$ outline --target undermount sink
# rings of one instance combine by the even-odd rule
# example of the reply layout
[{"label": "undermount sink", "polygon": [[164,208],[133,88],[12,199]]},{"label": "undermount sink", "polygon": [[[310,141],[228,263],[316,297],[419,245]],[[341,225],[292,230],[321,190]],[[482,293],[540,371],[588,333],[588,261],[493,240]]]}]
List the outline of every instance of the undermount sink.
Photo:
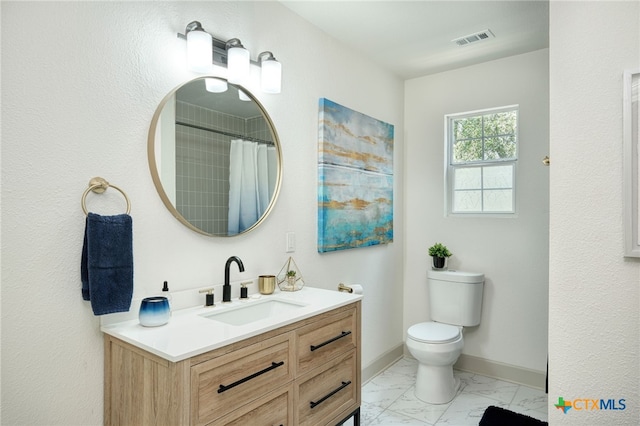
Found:
[{"label": "undermount sink", "polygon": [[244,305],[236,307],[232,307],[216,312],[208,313],[201,316],[216,321],[222,322],[231,325],[245,325],[257,321],[263,320],[272,317],[281,315],[300,308],[306,306],[306,304],[274,299],[261,301],[251,301]]}]

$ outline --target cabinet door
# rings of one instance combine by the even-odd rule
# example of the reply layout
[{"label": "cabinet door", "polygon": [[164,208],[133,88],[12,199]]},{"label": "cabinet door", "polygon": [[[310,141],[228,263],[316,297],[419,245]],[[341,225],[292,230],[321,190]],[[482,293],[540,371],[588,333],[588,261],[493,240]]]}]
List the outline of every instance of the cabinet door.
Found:
[{"label": "cabinet door", "polygon": [[221,418],[208,425],[211,426],[293,426],[293,384],[290,385],[273,392],[252,402]]},{"label": "cabinet door", "polygon": [[173,363],[131,345],[109,335],[104,334],[105,349],[104,366],[104,417],[103,422],[105,426],[128,425],[148,425],[165,426],[187,425],[189,421],[188,400],[190,366],[187,361]]},{"label": "cabinet door", "polygon": [[358,341],[357,310],[354,308],[323,319],[297,330],[297,375],[303,374],[313,369],[324,365],[331,359],[356,348]]},{"label": "cabinet door", "polygon": [[293,369],[290,362],[291,356],[290,333],[284,334],[240,349],[191,367],[191,378],[192,398],[191,402],[192,424],[197,425],[204,425],[292,381],[293,377]]},{"label": "cabinet door", "polygon": [[358,405],[358,383],[356,371],[357,366],[355,350],[334,359],[327,364],[326,368],[318,373],[314,371],[302,377],[297,380],[297,406],[298,424],[303,425],[325,425],[338,416],[342,416],[356,409]]}]

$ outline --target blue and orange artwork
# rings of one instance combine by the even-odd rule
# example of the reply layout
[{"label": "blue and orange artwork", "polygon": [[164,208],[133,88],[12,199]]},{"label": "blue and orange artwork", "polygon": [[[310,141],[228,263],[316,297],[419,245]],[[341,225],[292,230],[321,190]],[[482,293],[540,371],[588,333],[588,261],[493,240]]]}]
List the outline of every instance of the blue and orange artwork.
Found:
[{"label": "blue and orange artwork", "polygon": [[318,249],[320,253],[389,243],[393,241],[393,156],[394,126],[345,107],[326,99],[320,98],[318,180]]}]

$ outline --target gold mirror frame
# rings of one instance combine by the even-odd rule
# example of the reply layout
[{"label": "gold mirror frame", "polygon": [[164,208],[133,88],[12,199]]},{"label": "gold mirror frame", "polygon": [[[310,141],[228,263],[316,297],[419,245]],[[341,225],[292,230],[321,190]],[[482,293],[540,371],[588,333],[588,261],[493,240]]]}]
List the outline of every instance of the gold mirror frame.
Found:
[{"label": "gold mirror frame", "polygon": [[[250,91],[241,86],[233,84],[227,82],[229,87],[233,87],[240,91],[244,92],[257,107],[265,121],[270,131],[272,140],[276,149],[277,157],[277,174],[273,194],[269,203],[264,212],[253,225],[238,233],[230,235],[214,234],[199,228],[187,220],[177,209],[168,196],[162,183],[156,160],[156,140],[158,125],[162,112],[169,101],[175,96],[179,89],[190,83],[207,78],[212,78],[227,81],[221,78],[210,76],[201,76],[183,83],[175,88],[164,97],[157,108],[151,121],[148,139],[147,149],[149,166],[153,182],[160,197],[165,206],[177,220],[190,229],[201,234],[213,237],[232,237],[245,234],[253,230],[263,223],[273,209],[277,200],[280,191],[282,178],[282,152],[280,142],[274,125],[270,117],[263,106]],[[211,95],[216,95],[216,93],[211,93]]]}]

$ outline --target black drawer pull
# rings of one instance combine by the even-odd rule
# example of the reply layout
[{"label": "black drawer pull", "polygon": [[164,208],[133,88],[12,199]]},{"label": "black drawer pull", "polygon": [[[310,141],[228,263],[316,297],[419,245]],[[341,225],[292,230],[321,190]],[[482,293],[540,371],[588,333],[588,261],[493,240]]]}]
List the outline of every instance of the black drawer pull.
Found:
[{"label": "black drawer pull", "polygon": [[314,408],[338,392],[343,389],[347,386],[351,384],[351,380],[346,382],[342,381],[342,382],[341,386],[340,386],[325,396],[316,402],[312,401],[310,401],[310,408]]},{"label": "black drawer pull", "polygon": [[272,362],[271,366],[268,367],[249,376],[243,378],[229,385],[220,385],[217,393],[221,393],[239,385],[257,377],[280,366],[284,365],[284,361],[283,361],[276,363],[277,362]]},{"label": "black drawer pull", "polygon": [[311,351],[314,351],[320,348],[337,340],[351,334],[351,331],[343,331],[341,334],[335,337],[317,345],[311,345],[310,348]]}]

